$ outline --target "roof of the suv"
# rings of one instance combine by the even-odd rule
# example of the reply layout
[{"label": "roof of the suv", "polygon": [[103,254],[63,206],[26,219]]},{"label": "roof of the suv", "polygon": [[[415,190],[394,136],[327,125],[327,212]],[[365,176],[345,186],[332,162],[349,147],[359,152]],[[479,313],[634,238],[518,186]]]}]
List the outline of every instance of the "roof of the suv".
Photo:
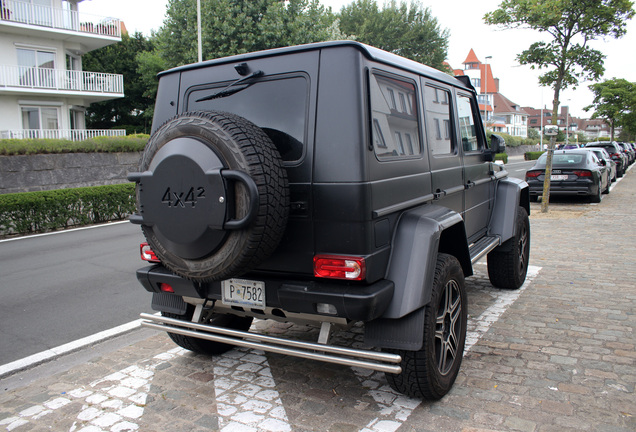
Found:
[{"label": "roof of the suv", "polygon": [[159,76],[170,73],[235,62],[246,61],[246,60],[306,51],[323,49],[335,47],[350,46],[356,48],[368,58],[372,60],[413,72],[426,75],[434,79],[456,86],[468,88],[463,82],[449,75],[431,67],[418,63],[414,61],[380,49],[354,41],[331,41],[278,48],[220,58],[192,64],[181,66],[159,73]]}]

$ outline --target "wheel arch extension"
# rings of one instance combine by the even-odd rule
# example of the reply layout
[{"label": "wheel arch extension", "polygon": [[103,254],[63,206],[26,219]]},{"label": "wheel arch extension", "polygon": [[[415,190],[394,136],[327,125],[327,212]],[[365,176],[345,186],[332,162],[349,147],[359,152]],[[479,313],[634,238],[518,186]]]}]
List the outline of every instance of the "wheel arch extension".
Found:
[{"label": "wheel arch extension", "polygon": [[422,344],[423,330],[424,308],[430,301],[438,254],[441,252],[455,256],[460,263],[465,276],[473,275],[463,220],[459,213],[444,207],[429,204],[404,212],[401,216],[393,236],[392,253],[386,278],[394,282],[395,286],[394,296],[382,317],[365,324],[365,343],[379,348],[415,349]]}]

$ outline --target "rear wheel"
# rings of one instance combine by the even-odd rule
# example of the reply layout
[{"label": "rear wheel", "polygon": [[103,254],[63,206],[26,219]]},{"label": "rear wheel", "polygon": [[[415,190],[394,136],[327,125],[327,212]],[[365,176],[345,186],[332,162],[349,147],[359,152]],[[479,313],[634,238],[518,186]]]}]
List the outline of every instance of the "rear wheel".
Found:
[{"label": "rear wheel", "polygon": [[[227,344],[168,332],[168,336],[178,345],[186,349],[200,354],[209,355],[218,355],[226,352],[234,348],[234,346]],[[235,330],[248,331],[254,318],[248,317],[241,317],[225,314],[214,315],[204,323],[216,326]],[[161,312],[163,316],[191,322],[194,311],[194,307],[188,303],[186,314],[182,315],[164,312]]]},{"label": "rear wheel", "polygon": [[467,303],[463,272],[459,262],[453,255],[439,254],[436,265],[435,274],[430,302],[425,308],[423,345],[419,351],[390,350],[402,356],[400,374],[386,374],[387,381],[393,389],[408,396],[433,400],[441,399],[451,389],[459,371],[462,359],[466,335],[467,319]]},{"label": "rear wheel", "polygon": [[530,246],[530,228],[528,214],[526,210],[522,207],[517,208],[516,228],[515,235],[511,238],[488,254],[487,259],[488,272],[491,283],[497,288],[512,289],[519,289],[523,284],[527,274],[529,260]]}]

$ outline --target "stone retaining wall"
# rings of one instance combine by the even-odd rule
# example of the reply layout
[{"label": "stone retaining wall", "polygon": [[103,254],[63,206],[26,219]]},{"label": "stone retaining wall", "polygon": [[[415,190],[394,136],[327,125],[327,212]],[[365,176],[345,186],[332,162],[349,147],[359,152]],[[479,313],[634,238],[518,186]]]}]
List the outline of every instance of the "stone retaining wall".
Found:
[{"label": "stone retaining wall", "polygon": [[59,189],[115,184],[128,182],[126,177],[129,172],[138,171],[138,164],[141,154],[137,152],[130,153],[80,153],[0,156],[0,194]]}]

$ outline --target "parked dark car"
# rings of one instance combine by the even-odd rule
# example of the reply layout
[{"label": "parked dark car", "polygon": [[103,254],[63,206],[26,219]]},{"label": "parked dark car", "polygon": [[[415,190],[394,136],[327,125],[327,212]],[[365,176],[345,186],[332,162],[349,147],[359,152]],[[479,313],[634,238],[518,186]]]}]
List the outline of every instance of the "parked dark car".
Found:
[{"label": "parked dark car", "polygon": [[636,153],[633,148],[629,144],[621,142],[617,142],[617,143],[627,156],[628,158],[628,163],[629,165],[633,164],[636,159]]},{"label": "parked dark car", "polygon": [[609,168],[610,172],[610,176],[611,182],[615,182],[617,179],[617,173],[616,164],[611,158],[607,152],[604,148],[596,147],[591,147],[586,149],[591,152],[592,150],[602,164]]},{"label": "parked dark car", "polygon": [[604,148],[609,154],[612,159],[616,163],[617,167],[617,177],[621,178],[624,174],[628,166],[627,158],[616,142],[592,142],[587,144],[586,143],[586,147],[597,147]]},{"label": "parked dark car", "polygon": [[[597,203],[601,202],[601,193],[609,193],[611,181],[609,169],[600,162],[592,151],[583,150],[556,150],[553,155],[550,188],[550,195],[582,195],[590,197],[590,202]],[[526,181],[530,186],[530,201],[536,201],[538,197],[543,194],[543,185],[545,177],[545,172],[547,153],[544,153],[533,167],[526,172]]]}]

